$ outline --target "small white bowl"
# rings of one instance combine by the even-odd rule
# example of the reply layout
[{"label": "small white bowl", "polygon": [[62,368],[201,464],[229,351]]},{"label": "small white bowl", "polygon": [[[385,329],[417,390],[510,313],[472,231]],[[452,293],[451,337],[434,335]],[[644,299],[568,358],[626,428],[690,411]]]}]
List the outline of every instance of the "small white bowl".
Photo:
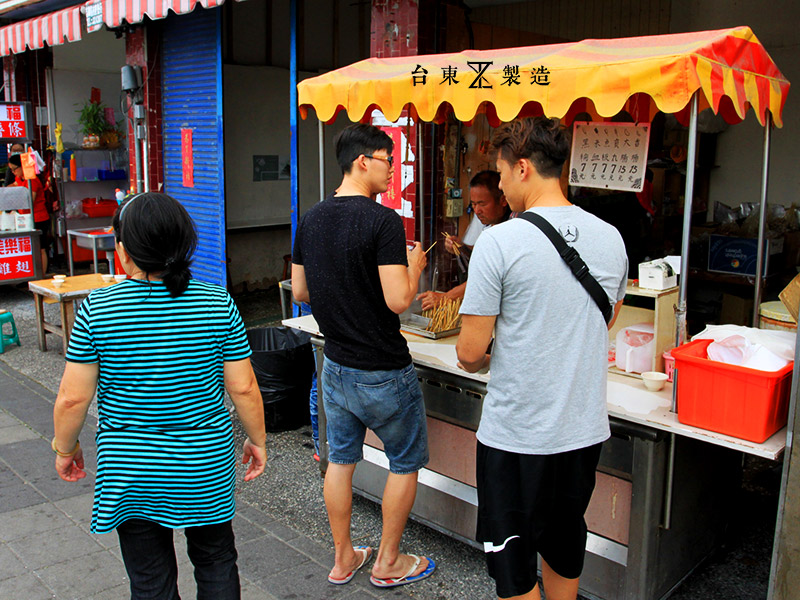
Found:
[{"label": "small white bowl", "polygon": [[114,281],[114,275],[112,274],[101,274],[102,280],[107,283],[110,282]]},{"label": "small white bowl", "polygon": [[659,391],[663,389],[668,377],[665,373],[651,371],[642,373],[642,378],[646,388],[651,391]]},{"label": "small white bowl", "polygon": [[127,277],[127,275],[125,274],[115,274],[114,277],[114,279],[118,282],[124,281]]},{"label": "small white bowl", "polygon": [[53,279],[52,283],[53,287],[58,288],[59,288],[64,284],[64,280],[62,279]]},{"label": "small white bowl", "polygon": [[65,280],[67,276],[62,274],[56,274],[58,275],[54,275],[53,278],[55,280],[61,280],[61,281]]}]

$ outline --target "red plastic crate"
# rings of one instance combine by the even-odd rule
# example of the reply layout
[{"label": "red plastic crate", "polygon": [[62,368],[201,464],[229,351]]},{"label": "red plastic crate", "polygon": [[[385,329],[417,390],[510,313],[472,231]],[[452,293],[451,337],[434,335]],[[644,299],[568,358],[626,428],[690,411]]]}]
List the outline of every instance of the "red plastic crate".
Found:
[{"label": "red plastic crate", "polygon": [[764,442],[773,434],[786,425],[793,367],[793,362],[777,372],[768,372],[712,361],[707,358],[707,348],[713,340],[695,340],[671,350],[677,373],[677,398],[678,420],[682,423],[758,443]]}]

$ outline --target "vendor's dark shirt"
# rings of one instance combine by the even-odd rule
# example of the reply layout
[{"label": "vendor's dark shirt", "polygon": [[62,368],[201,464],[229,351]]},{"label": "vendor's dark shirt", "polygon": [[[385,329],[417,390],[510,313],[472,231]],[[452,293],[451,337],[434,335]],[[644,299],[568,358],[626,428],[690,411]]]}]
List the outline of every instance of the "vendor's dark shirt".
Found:
[{"label": "vendor's dark shirt", "polygon": [[407,265],[405,234],[401,219],[394,210],[387,208],[364,196],[331,196],[308,211],[303,217],[297,230],[292,262],[304,267],[312,311],[325,340],[325,355],[341,365],[362,370],[392,370],[406,367],[411,361],[406,342],[400,333],[399,316],[389,309],[385,301],[378,270],[379,265]]}]

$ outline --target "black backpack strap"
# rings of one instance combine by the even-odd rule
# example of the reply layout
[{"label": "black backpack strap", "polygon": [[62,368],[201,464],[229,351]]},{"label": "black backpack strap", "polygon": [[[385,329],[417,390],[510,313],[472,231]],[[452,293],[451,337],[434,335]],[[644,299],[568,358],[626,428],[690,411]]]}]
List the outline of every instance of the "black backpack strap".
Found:
[{"label": "black backpack strap", "polygon": [[538,227],[554,246],[561,257],[566,263],[576,278],[586,290],[599,308],[607,325],[611,320],[613,313],[613,307],[601,285],[591,275],[588,267],[574,248],[568,245],[556,229],[544,218],[539,214],[527,211],[521,213],[516,216]]}]

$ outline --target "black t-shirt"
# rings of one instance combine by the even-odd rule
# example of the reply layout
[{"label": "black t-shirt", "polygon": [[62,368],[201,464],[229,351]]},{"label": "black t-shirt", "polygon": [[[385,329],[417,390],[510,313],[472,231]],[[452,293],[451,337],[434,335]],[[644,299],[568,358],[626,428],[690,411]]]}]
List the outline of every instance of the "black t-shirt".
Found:
[{"label": "black t-shirt", "polygon": [[378,271],[378,265],[407,265],[405,234],[401,219],[394,210],[387,208],[364,196],[331,196],[316,205],[303,216],[297,229],[292,262],[304,266],[312,311],[325,339],[325,355],[341,365],[362,370],[392,370],[406,367],[412,362],[406,342],[400,332],[399,316],[390,310],[385,301]]}]

